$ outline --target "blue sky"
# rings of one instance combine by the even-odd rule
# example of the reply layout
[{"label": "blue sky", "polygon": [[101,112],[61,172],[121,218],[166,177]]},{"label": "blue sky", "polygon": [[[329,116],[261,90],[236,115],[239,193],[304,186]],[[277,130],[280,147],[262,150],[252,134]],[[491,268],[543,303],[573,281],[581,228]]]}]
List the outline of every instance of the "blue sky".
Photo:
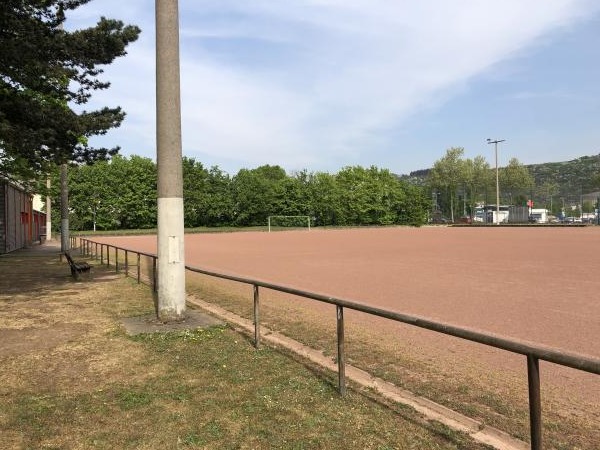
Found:
[{"label": "blue sky", "polygon": [[[465,147],[465,157],[483,155],[493,165],[493,150],[485,138],[506,139],[499,147],[499,165],[504,165],[514,156],[525,164],[567,160],[600,153],[600,3],[596,0],[396,0],[251,0],[179,0],[180,22],[183,154],[234,174],[241,168],[252,168],[264,164],[278,164],[290,172],[303,169],[334,172],[347,165],[378,166],[400,174],[431,167],[451,147]],[[94,0],[67,16],[67,29],[92,26],[101,15],[142,27],[141,39],[130,46],[128,55],[106,68],[103,78],[113,83],[109,90],[97,93],[85,109],[119,105],[129,114],[122,126],[91,144],[122,147],[122,155],[137,154],[155,159],[155,97],[154,2],[147,0]]]}]

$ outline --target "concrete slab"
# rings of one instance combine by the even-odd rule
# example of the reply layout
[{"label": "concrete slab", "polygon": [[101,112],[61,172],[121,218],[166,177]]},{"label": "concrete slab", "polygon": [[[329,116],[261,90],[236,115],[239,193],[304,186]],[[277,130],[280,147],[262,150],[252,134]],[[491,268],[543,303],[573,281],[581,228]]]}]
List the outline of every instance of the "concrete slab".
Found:
[{"label": "concrete slab", "polygon": [[222,325],[222,321],[212,316],[197,310],[188,309],[186,312],[186,317],[183,321],[179,322],[164,323],[158,320],[155,314],[125,318],[120,321],[125,328],[128,335],[135,335],[149,333],[162,333],[174,331],[193,330],[200,328],[208,328],[213,326]]}]

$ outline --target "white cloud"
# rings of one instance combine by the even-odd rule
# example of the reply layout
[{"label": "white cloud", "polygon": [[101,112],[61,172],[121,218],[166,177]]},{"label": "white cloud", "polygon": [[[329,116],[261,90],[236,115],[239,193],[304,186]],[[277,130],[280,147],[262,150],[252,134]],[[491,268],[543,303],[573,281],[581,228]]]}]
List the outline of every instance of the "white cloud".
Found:
[{"label": "white cloud", "polygon": [[[597,11],[599,6],[587,0],[487,1],[476,0],[400,2],[356,0],[257,1],[205,0],[179,2],[181,16],[183,135],[185,153],[201,158],[206,157],[220,165],[226,160],[233,166],[253,166],[265,163],[280,164],[287,168],[336,169],[346,164],[365,163],[371,150],[387,146],[387,130],[398,127],[414,113],[437,104],[458,87],[487,72],[496,64],[530,48],[539,39],[557,28],[567,26]],[[135,23],[139,20],[144,30],[142,42],[133,44],[129,56],[107,70],[107,78],[113,82],[113,89],[98,98],[99,103],[121,104],[128,113],[128,119],[122,130],[111,136],[128,142],[131,133],[143,148],[125,148],[131,152],[152,155],[154,139],[154,62],[153,11],[145,1],[137,0],[129,2],[101,1],[91,3],[90,14],[81,14],[77,20],[85,21],[94,13]]]}]

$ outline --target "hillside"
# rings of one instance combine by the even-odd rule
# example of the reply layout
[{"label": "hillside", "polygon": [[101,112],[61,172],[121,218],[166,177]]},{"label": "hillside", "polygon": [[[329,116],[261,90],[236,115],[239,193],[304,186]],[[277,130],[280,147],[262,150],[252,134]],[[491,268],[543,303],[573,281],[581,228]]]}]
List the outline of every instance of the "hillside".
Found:
[{"label": "hillside", "polygon": [[592,156],[585,156],[571,161],[530,165],[526,166],[534,177],[537,186],[540,186],[546,182],[554,182],[558,184],[560,190],[556,197],[564,197],[566,202],[583,195],[586,197],[596,197],[599,188],[598,183],[598,177],[600,174],[600,154]]},{"label": "hillside", "polygon": [[[585,156],[574,160],[561,162],[551,162],[538,164],[526,165],[530,172],[534,177],[536,186],[540,187],[546,183],[556,183],[558,186],[558,193],[553,197],[557,198],[564,198],[566,204],[578,203],[582,195],[587,200],[595,202],[600,190],[600,154],[591,156]],[[407,175],[402,175],[401,178],[415,184],[421,185],[425,184],[430,169],[424,169],[422,170],[414,171]]]}]

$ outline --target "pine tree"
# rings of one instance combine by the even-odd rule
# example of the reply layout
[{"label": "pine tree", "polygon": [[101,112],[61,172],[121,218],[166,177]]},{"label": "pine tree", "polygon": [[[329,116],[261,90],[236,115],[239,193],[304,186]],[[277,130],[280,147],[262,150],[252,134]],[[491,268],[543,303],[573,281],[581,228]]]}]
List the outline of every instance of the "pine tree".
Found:
[{"label": "pine tree", "polygon": [[120,107],[107,107],[94,111],[75,112],[71,106],[85,104],[95,91],[108,88],[110,83],[99,78],[103,71],[101,66],[112,63],[117,57],[125,55],[127,45],[139,38],[140,28],[102,17],[94,27],[73,31],[65,31],[62,26],[66,13],[89,2],[91,0],[3,0],[0,6],[0,171],[18,171],[29,176],[33,173],[47,170],[50,165],[72,162],[84,163],[106,158],[118,151],[118,147],[111,149],[89,147],[87,137],[104,134],[110,129],[119,126],[126,115]]}]

